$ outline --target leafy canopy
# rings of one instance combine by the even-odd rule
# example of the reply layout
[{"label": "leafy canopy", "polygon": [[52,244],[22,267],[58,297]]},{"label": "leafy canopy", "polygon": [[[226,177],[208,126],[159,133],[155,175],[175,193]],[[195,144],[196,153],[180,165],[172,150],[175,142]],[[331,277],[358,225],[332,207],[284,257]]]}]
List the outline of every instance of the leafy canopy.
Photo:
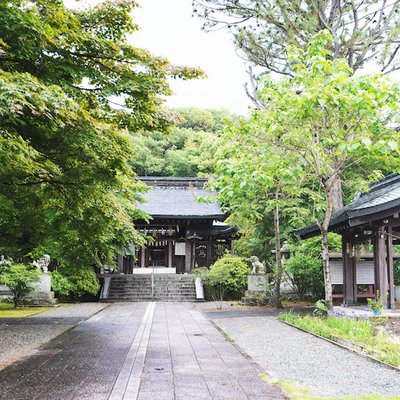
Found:
[{"label": "leafy canopy", "polygon": [[[126,38],[138,28],[130,16],[137,4],[132,1],[106,1],[92,8],[70,10],[59,0],[13,0],[0,3],[0,157],[0,252],[13,259],[24,258],[29,260],[49,253],[60,271],[74,282],[86,281],[88,291],[95,292],[98,286],[94,271],[100,264],[113,264],[120,245],[127,247],[129,243],[141,244],[143,240],[135,229],[132,219],[147,218],[135,208],[144,188],[137,179],[129,161],[134,151],[131,137],[125,127],[133,131],[148,129],[164,129],[170,122],[170,114],[161,109],[164,96],[169,94],[168,78],[189,78],[203,76],[201,70],[173,66],[165,59],[151,55],[147,50],[134,47]],[[112,106],[116,102],[120,103],[119,109]]]}]

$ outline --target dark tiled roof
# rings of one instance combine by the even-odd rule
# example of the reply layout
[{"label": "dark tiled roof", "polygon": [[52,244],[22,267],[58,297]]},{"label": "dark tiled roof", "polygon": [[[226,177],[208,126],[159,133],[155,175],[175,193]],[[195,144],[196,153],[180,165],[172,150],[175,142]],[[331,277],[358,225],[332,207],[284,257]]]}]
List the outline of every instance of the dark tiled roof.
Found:
[{"label": "dark tiled roof", "polygon": [[[382,179],[371,184],[368,192],[361,193],[349,204],[333,214],[329,227],[333,231],[340,227],[348,227],[357,226],[357,218],[359,222],[361,217],[369,217],[373,219],[374,214],[383,212],[398,207],[400,212],[400,174],[396,174],[389,175]],[[317,225],[311,225],[294,231],[303,238],[314,236],[319,234],[319,229]]]},{"label": "dark tiled roof", "polygon": [[199,219],[208,219],[223,220],[227,217],[221,210],[219,203],[215,201],[211,203],[200,202],[195,198],[200,197],[209,197],[213,195],[211,192],[201,189],[208,180],[201,178],[176,178],[140,177],[138,178],[153,188],[143,195],[145,202],[140,204],[139,208],[146,212],[154,218],[176,218]]}]

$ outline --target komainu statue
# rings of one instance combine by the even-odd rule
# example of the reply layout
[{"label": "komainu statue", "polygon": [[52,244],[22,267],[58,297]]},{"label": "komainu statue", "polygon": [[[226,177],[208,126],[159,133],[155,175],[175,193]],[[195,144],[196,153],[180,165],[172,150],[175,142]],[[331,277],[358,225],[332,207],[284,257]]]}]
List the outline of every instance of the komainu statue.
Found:
[{"label": "komainu statue", "polygon": [[257,256],[256,256],[249,257],[253,267],[252,272],[252,274],[265,274],[266,272],[264,264],[260,262]]}]

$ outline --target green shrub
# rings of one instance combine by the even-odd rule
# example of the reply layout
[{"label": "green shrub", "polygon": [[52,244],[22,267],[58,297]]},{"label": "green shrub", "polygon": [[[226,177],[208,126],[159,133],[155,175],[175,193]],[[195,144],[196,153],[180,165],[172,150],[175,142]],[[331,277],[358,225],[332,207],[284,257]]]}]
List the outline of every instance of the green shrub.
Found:
[{"label": "green shrub", "polygon": [[58,295],[65,296],[69,296],[74,299],[76,299],[87,294],[96,295],[100,289],[100,285],[96,275],[92,269],[84,268],[77,268],[73,271],[70,271],[63,273],[59,271],[52,272],[52,280],[51,282],[52,288]]},{"label": "green shrub", "polygon": [[41,273],[36,267],[23,264],[19,264],[9,263],[3,265],[1,269],[0,284],[5,285],[9,288],[13,295],[13,299],[14,307],[16,307],[20,304],[22,297],[32,292],[36,288],[31,284],[40,280]]},{"label": "green shrub", "polygon": [[400,260],[396,260],[394,263],[394,283],[396,286],[400,285]]},{"label": "green shrub", "polygon": [[242,295],[247,283],[247,276],[251,273],[251,269],[243,258],[229,254],[226,254],[214,263],[209,270],[203,268],[196,270],[196,274],[200,276],[208,288],[210,288],[211,294],[214,300],[223,301],[226,295],[229,295],[234,298]]},{"label": "green shrub", "polygon": [[[315,300],[325,297],[324,281],[322,261],[320,257],[321,249],[321,240],[319,236],[311,239],[304,240],[291,244],[291,257],[285,263],[285,275],[294,290],[302,297],[310,297]],[[341,251],[341,243],[340,236],[335,234],[329,234],[329,240],[331,244],[330,251]]]}]

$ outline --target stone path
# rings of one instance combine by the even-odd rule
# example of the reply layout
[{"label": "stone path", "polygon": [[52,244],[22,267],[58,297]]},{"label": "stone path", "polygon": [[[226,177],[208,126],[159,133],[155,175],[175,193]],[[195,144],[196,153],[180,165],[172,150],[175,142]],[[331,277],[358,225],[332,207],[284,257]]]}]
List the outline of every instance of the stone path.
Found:
[{"label": "stone path", "polygon": [[257,362],[262,366],[273,379],[280,380],[290,380],[312,390],[314,394],[321,396],[357,396],[373,394],[390,395],[400,395],[400,373],[335,345],[282,323],[273,316],[245,316],[241,313],[233,312],[226,312],[213,320],[216,324]]},{"label": "stone path", "polygon": [[0,399],[14,400],[89,399],[94,400],[107,399],[170,400],[199,400],[216,399],[238,400],[285,399],[279,389],[264,382],[259,376],[262,371],[252,360],[245,356],[216,329],[191,303],[119,303],[112,305],[46,344],[36,354],[16,363],[0,372]]},{"label": "stone path", "polygon": [[20,359],[20,358],[30,354],[36,349],[50,340],[68,330],[107,306],[109,304],[93,303],[81,303],[58,307],[48,311],[31,316],[27,318],[0,318],[0,370]]}]

